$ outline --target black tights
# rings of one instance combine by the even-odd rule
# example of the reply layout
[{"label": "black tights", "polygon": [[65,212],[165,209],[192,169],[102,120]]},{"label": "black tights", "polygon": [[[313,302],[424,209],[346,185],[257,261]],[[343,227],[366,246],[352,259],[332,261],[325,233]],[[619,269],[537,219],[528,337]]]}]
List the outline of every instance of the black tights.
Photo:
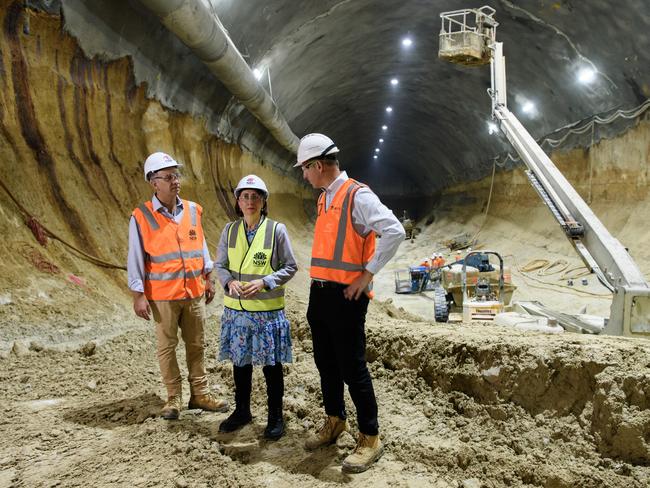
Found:
[{"label": "black tights", "polygon": [[[273,365],[267,365],[262,368],[266,380],[267,396],[269,408],[281,408],[284,391],[283,369],[281,363]],[[233,374],[235,385],[235,394],[236,408],[250,409],[250,399],[252,384],[252,373],[253,369],[252,365],[238,366],[233,366]]]}]

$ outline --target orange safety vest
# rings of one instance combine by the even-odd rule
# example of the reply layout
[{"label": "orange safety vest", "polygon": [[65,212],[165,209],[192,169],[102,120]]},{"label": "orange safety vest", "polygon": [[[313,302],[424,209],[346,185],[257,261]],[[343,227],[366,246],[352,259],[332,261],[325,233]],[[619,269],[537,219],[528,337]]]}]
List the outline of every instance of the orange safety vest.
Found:
[{"label": "orange safety vest", "polygon": [[150,200],[132,211],[138,225],[145,253],[145,269],[144,292],[148,300],[165,301],[190,299],[202,296],[206,288],[202,277],[204,268],[203,249],[204,236],[201,223],[202,207],[194,202],[183,200],[183,215],[179,224],[153,209],[153,204]]},{"label": "orange safety vest", "polygon": [[360,188],[367,186],[348,178],[335,194],[329,208],[325,209],[325,191],[319,197],[317,207],[317,215],[312,252],[310,274],[311,278],[347,284],[351,283],[362,274],[368,262],[372,259],[375,249],[375,233],[371,231],[365,236],[360,235],[354,228],[352,221],[352,210],[356,191]]}]

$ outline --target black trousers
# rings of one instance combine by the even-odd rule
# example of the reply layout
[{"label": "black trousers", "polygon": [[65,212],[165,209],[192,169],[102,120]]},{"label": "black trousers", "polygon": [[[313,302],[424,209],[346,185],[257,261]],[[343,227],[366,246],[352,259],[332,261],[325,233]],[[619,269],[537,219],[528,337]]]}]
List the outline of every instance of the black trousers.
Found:
[{"label": "black trousers", "polygon": [[367,366],[365,356],[366,339],[365,334],[365,318],[369,301],[368,297],[363,295],[357,300],[347,300],[342,293],[345,286],[322,287],[312,283],[307,316],[312,335],[314,359],[320,375],[323,400],[327,415],[346,418],[344,399],[344,383],[348,386],[349,392],[357,411],[357,418],[360,432],[366,435],[378,435],[377,405],[371,378]]}]

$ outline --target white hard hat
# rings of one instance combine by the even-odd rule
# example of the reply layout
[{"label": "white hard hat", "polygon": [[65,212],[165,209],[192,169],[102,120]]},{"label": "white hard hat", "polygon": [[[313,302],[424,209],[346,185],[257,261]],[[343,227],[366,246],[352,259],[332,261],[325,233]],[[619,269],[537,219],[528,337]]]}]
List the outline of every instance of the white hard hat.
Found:
[{"label": "white hard hat", "polygon": [[144,176],[146,181],[149,181],[150,174],[165,168],[174,167],[180,167],[179,163],[166,153],[160,152],[156,152],[148,156],[144,164]]},{"label": "white hard hat", "polygon": [[297,156],[297,162],[293,167],[300,167],[304,162],[314,158],[322,157],[338,153],[339,150],[334,142],[328,137],[319,133],[314,133],[304,136],[300,141]]},{"label": "white hard hat", "polygon": [[263,191],[265,198],[268,198],[268,191],[266,186],[263,180],[257,176],[253,174],[244,177],[240,180],[237,186],[234,191],[235,198],[238,198],[241,191],[245,189],[253,189]]}]

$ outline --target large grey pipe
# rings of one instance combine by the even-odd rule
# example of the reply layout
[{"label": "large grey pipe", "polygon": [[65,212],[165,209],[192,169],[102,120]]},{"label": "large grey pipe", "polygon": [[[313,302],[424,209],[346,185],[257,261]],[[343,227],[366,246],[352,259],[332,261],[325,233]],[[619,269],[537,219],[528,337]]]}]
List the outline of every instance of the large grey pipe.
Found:
[{"label": "large grey pipe", "polygon": [[202,0],[139,0],[160,18],[162,23],[196,54],[201,59],[223,84],[270,132],[281,145],[293,153],[297,151],[299,141],[273,100],[258,82],[248,65],[223,29],[222,25],[217,17]]}]

